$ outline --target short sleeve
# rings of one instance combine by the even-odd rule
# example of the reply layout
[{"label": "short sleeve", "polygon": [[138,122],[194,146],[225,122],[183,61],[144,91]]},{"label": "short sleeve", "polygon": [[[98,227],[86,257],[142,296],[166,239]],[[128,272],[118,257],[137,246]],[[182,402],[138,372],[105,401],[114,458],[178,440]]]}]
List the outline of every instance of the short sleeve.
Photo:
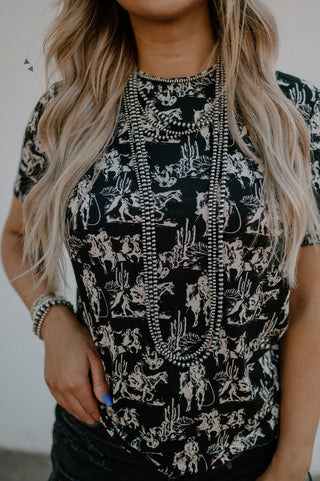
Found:
[{"label": "short sleeve", "polygon": [[[308,127],[310,135],[310,168],[312,188],[315,196],[319,211],[320,211],[320,89],[312,83],[300,77],[295,76],[285,72],[277,70],[276,77],[278,83],[283,92],[292,102],[302,115]],[[309,230],[308,230],[302,240],[301,246],[313,244]],[[315,242],[320,244],[320,238],[316,238]]]},{"label": "short sleeve", "polygon": [[37,136],[38,124],[46,105],[57,93],[59,82],[54,82],[49,88],[38,100],[27,121],[27,124],[24,132],[20,155],[20,159],[14,182],[13,191],[14,195],[22,202],[23,202],[30,189],[38,182],[48,166],[48,160],[44,150]]},{"label": "short sleeve", "polygon": [[[301,81],[304,89],[303,96],[307,105],[305,107],[305,111],[309,114],[308,123],[310,131],[310,162],[312,185],[319,211],[320,211],[320,89],[305,81]],[[313,244],[308,230],[301,244],[303,246]],[[316,238],[316,243],[320,243],[320,238]]]}]

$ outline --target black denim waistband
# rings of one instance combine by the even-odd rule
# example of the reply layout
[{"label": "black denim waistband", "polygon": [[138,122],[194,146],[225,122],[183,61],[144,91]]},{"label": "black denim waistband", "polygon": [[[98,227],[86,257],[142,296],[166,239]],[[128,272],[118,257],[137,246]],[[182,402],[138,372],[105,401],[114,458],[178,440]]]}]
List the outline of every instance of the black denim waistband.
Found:
[{"label": "black denim waistband", "polygon": [[[89,445],[92,444],[101,453],[106,453],[107,457],[141,466],[155,473],[157,479],[169,480],[179,479],[182,477],[167,477],[161,474],[151,462],[147,460],[144,454],[136,452],[131,452],[124,446],[124,442],[117,433],[113,438],[101,422],[90,425],[76,418],[61,406],[57,403],[56,408],[56,421],[62,423],[66,423],[69,430],[75,434],[75,438],[80,435]],[[236,472],[240,473],[248,469],[249,465],[251,472],[255,469],[260,470],[268,465],[272,457],[277,445],[278,439],[273,439],[264,444],[260,444],[238,455],[225,465],[206,473],[199,473],[183,476],[184,481],[205,481],[207,475],[209,480],[215,472],[215,478],[223,481],[227,481],[230,475],[230,480],[234,479],[232,473]]]}]

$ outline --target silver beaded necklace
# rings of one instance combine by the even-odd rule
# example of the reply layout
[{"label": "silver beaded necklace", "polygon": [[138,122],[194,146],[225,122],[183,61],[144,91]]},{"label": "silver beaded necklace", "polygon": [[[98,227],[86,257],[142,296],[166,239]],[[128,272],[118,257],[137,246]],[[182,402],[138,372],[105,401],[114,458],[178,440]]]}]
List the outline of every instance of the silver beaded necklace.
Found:
[{"label": "silver beaded necklace", "polygon": [[[220,97],[211,109],[210,117],[213,124],[213,154],[208,193],[208,275],[210,306],[210,319],[207,333],[200,347],[190,352],[176,352],[171,349],[168,343],[163,340],[159,319],[158,291],[157,282],[157,258],[154,211],[154,199],[151,187],[151,181],[144,136],[145,132],[141,120],[141,106],[139,102],[138,84],[137,79],[138,71],[134,70],[130,77],[123,96],[125,113],[128,129],[132,159],[137,179],[142,217],[142,237],[145,289],[146,311],[149,330],[156,349],[164,358],[176,365],[186,367],[203,362],[213,351],[218,339],[222,319],[223,297],[223,245],[224,203],[226,187],[226,166],[228,139],[228,126],[226,92],[222,93]],[[225,74],[220,55],[219,55],[216,69],[215,98],[220,94],[225,80]],[[189,135],[191,127],[187,124],[178,126],[171,121],[172,128],[179,127],[177,131],[179,135]],[[202,120],[194,123],[192,128],[200,130],[203,125]],[[165,131],[164,139],[173,138],[171,133]],[[155,133],[154,138],[159,141],[159,134]]]},{"label": "silver beaded necklace", "polygon": [[[138,92],[145,104],[159,121],[157,123],[147,110],[145,112],[141,104],[139,105],[140,109],[140,114],[145,115],[153,126],[160,131],[164,132],[163,136],[147,129],[145,133],[154,140],[162,140],[175,139],[188,134],[197,132],[204,126],[206,126],[212,123],[214,119],[214,111],[216,108],[216,104],[212,105],[207,111],[203,112],[196,122],[187,123],[181,121],[168,119],[166,115],[158,110],[154,106],[143,91],[139,88]],[[192,80],[204,78],[207,80],[212,78],[215,72],[215,68],[211,67],[212,68],[195,76],[191,76]],[[188,81],[190,82],[190,77],[183,77],[179,79],[162,79],[158,77],[151,76],[152,79],[156,79],[161,82],[166,81],[166,83],[173,83],[172,80],[175,80],[175,83],[184,84]],[[170,124],[174,129],[167,128]],[[141,75],[146,77],[146,74]],[[176,130],[180,128],[181,130]]]}]

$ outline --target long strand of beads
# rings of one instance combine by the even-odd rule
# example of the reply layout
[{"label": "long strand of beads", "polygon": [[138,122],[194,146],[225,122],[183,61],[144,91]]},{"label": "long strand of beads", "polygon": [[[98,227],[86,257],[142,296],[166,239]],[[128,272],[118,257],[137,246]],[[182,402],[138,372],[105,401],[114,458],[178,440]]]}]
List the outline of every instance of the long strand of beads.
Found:
[{"label": "long strand of beads", "polygon": [[[190,359],[190,355],[187,355],[186,359]],[[182,359],[182,356],[179,356],[180,359]],[[176,358],[176,356],[173,357]],[[176,360],[176,359],[173,359]],[[178,361],[178,362],[180,362]],[[198,351],[198,350],[197,350]],[[198,353],[198,352],[197,353]],[[185,359],[184,359],[185,360]]]},{"label": "long strand of beads", "polygon": [[[190,358],[190,355],[187,357]],[[197,349],[197,351],[198,351],[198,350]],[[175,357],[176,357],[176,356],[175,355]],[[180,355],[180,357],[181,357],[181,356]],[[175,360],[176,360],[176,359],[175,358]]]},{"label": "long strand of beads", "polygon": [[[211,328],[208,333],[208,336],[210,334]],[[215,165],[214,163],[213,166]],[[212,308],[214,307],[213,305]],[[216,130],[217,132],[217,129]],[[215,145],[216,145],[216,144],[215,143]]]},{"label": "long strand of beads", "polygon": [[[208,232],[208,275],[211,313],[208,332],[202,344],[196,351],[183,354],[173,352],[167,343],[162,339],[158,312],[157,271],[157,260],[153,198],[151,190],[151,182],[144,138],[144,134],[139,113],[139,106],[137,82],[137,75],[135,71],[130,78],[124,96],[125,109],[128,125],[132,155],[138,183],[142,215],[142,236],[144,260],[146,300],[146,309],[149,329],[156,348],[169,361],[180,366],[189,366],[201,362],[209,356],[217,342],[219,330],[221,325],[223,297],[223,206],[225,195],[226,167],[228,131],[228,124],[225,92],[219,97],[219,114],[215,117],[214,128],[213,163],[210,178],[208,198]],[[214,222],[214,211],[217,210],[218,176],[216,172],[221,165],[221,176],[220,199],[218,223]],[[217,71],[216,91],[220,94],[224,81],[224,72],[219,61]],[[216,245],[214,232],[216,227],[218,231],[218,260],[214,255],[213,250]],[[215,302],[216,269],[218,263],[218,289],[217,302]],[[215,318],[215,309],[218,305],[217,320],[214,330]],[[129,127],[132,123],[132,133]]]}]

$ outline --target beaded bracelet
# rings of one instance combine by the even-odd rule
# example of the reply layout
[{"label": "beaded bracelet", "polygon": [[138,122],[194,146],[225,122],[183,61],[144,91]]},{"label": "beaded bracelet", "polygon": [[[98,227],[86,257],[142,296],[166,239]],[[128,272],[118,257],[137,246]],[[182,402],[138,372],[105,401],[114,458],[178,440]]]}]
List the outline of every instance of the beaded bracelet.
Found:
[{"label": "beaded bracelet", "polygon": [[73,305],[67,300],[63,297],[54,293],[53,291],[49,293],[43,294],[34,302],[30,311],[31,317],[33,321],[33,333],[41,339],[40,332],[41,327],[45,319],[45,317],[49,310],[51,306],[59,304],[65,305],[69,308],[74,312]]},{"label": "beaded bracelet", "polygon": [[32,319],[33,319],[36,311],[41,305],[44,301],[50,298],[52,298],[56,296],[56,293],[54,292],[49,292],[41,295],[35,300],[31,308],[30,313]]}]

